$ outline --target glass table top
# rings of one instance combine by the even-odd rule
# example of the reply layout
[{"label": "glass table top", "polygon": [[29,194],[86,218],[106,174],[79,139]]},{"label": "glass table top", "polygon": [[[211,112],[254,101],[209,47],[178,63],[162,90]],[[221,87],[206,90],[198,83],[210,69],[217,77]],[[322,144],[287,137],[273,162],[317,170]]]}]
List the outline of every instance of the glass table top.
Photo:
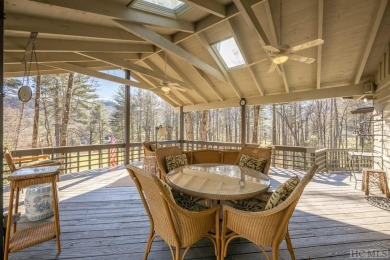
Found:
[{"label": "glass table top", "polygon": [[19,169],[12,173],[9,177],[9,179],[16,178],[31,176],[42,175],[52,174],[51,173],[55,174],[59,172],[60,166],[56,165],[57,166],[46,166],[32,167],[28,167]]},{"label": "glass table top", "polygon": [[223,200],[228,199],[243,199],[252,197],[267,191],[270,185],[270,181],[269,177],[257,171],[236,165],[214,164],[195,164],[178,168],[168,173],[166,180],[171,187],[179,191],[189,195],[207,199]]}]

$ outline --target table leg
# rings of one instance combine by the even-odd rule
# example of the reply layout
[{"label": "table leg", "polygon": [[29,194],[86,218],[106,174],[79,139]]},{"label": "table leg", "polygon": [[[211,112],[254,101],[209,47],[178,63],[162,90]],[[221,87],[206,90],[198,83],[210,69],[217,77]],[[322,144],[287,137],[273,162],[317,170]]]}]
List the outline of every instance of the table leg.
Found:
[{"label": "table leg", "polygon": [[4,260],[8,260],[9,246],[10,241],[10,237],[12,217],[13,204],[14,194],[15,191],[11,183],[10,193],[9,206],[8,211],[7,222],[5,238],[4,255]]},{"label": "table leg", "polygon": [[56,236],[57,252],[59,253],[61,252],[60,235],[60,227],[59,218],[58,201],[58,197],[56,183],[55,179],[53,179],[52,182],[53,203],[54,215],[56,232]]},{"label": "table leg", "polygon": [[[15,208],[14,212],[16,215],[18,211],[18,207],[19,199],[20,188],[16,188]],[[13,228],[13,233],[15,233],[17,228],[17,224],[15,221]],[[12,211],[11,214],[12,216]]]},{"label": "table leg", "polygon": [[369,184],[370,172],[368,171],[367,170],[366,175],[364,180],[365,184],[364,183],[365,187],[365,195],[369,196],[369,186],[370,182]]}]

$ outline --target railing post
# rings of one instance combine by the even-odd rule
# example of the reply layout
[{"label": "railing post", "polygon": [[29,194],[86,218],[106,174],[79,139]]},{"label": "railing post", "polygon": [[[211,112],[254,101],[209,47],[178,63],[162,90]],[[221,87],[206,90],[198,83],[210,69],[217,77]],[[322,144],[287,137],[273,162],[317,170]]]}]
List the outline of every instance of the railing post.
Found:
[{"label": "railing post", "polygon": [[180,107],[179,117],[180,123],[179,121],[180,125],[180,137],[179,135],[180,141],[179,139],[180,143],[180,147],[182,151],[184,147],[183,141],[184,139],[184,117],[183,106]]},{"label": "railing post", "polygon": [[[129,158],[130,138],[130,87],[129,85],[125,85],[125,135],[124,139],[125,145],[125,154],[124,163],[125,165],[129,164]],[[125,78],[130,81],[130,70],[125,70]]]},{"label": "railing post", "polygon": [[[1,61],[0,70],[0,79],[2,83],[0,85],[0,119],[0,148],[2,152],[2,157],[0,161],[0,183],[1,181],[0,194],[2,195],[0,201],[0,208],[4,210],[3,203],[3,172],[4,174],[3,167],[3,133],[3,100],[4,96],[3,81],[4,77],[3,72],[4,71],[3,64],[3,55],[1,55],[2,63]],[[0,47],[4,50],[4,20],[5,16],[4,11],[4,2],[6,1],[1,1],[0,8],[0,12],[2,16],[0,23],[1,31]],[[3,230],[4,232],[3,225],[3,221],[1,221],[0,226],[0,255],[2,258],[4,254],[3,251]]]},{"label": "railing post", "polygon": [[246,101],[243,97],[240,102],[241,108],[241,145],[244,146],[245,146],[246,142]]}]

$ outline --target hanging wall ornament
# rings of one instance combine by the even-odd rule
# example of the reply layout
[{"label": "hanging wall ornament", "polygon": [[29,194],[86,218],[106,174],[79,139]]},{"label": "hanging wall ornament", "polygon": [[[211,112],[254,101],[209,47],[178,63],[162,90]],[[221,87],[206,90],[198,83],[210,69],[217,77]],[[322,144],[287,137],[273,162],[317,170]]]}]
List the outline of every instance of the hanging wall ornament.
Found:
[{"label": "hanging wall ornament", "polygon": [[24,103],[29,101],[32,97],[32,90],[30,84],[30,75],[31,67],[33,62],[35,63],[38,75],[39,77],[39,71],[36,52],[35,45],[35,41],[37,37],[38,33],[36,32],[31,32],[24,56],[24,61],[25,68],[23,78],[23,83],[22,87],[18,90],[18,97],[20,101]]}]

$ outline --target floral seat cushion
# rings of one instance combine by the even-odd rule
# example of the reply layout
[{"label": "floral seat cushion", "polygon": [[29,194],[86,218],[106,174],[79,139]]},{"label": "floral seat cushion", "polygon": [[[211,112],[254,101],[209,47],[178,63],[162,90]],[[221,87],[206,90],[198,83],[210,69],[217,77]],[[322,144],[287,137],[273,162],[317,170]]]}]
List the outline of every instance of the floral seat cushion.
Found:
[{"label": "floral seat cushion", "polygon": [[170,171],[179,167],[183,166],[188,165],[188,163],[187,158],[185,154],[180,154],[182,155],[174,155],[165,157],[166,166],[168,171]]},{"label": "floral seat cushion", "polygon": [[263,173],[267,160],[263,158],[255,158],[244,154],[240,157],[239,166],[249,168]]},{"label": "floral seat cushion", "polygon": [[248,198],[250,199],[236,200],[231,200],[223,201],[222,204],[228,205],[234,208],[245,211],[255,212],[262,211],[264,210],[267,203],[266,201],[261,200],[257,198]]},{"label": "floral seat cushion", "polygon": [[188,196],[176,191],[172,190],[170,186],[163,181],[161,179],[161,182],[163,186],[167,192],[170,198],[175,201],[176,204],[182,208],[186,209],[186,210],[199,212],[208,209],[203,200],[199,198],[195,198]]}]

